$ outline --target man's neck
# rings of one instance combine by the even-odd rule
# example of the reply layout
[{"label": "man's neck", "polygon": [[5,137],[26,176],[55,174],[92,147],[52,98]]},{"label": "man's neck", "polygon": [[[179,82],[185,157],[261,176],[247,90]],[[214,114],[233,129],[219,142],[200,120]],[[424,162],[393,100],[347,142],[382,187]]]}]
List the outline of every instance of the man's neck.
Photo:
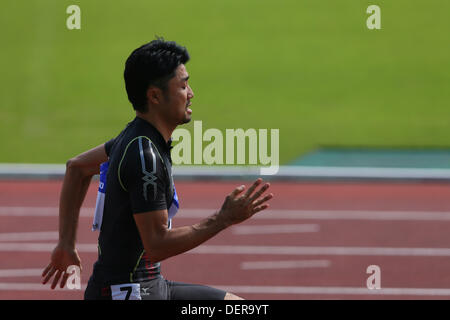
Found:
[{"label": "man's neck", "polygon": [[176,127],[172,127],[166,124],[166,122],[160,117],[156,114],[149,112],[148,112],[144,114],[140,112],[136,111],[136,116],[148,122],[160,132],[166,142],[168,142],[172,135],[172,134]]}]

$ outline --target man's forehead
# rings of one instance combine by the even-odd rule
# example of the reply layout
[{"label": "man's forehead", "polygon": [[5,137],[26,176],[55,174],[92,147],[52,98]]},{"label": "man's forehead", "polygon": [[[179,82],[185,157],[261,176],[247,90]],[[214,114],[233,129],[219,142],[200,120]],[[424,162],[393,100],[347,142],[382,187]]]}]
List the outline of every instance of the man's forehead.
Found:
[{"label": "man's forehead", "polygon": [[181,64],[177,67],[176,72],[176,77],[179,79],[184,80],[189,77],[189,73],[188,75],[186,68],[184,64]]}]

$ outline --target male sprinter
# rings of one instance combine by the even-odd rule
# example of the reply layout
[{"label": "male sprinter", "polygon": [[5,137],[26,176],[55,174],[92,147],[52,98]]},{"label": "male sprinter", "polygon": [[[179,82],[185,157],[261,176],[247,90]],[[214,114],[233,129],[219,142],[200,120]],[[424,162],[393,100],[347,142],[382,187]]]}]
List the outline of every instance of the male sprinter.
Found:
[{"label": "male sprinter", "polygon": [[75,245],[79,211],[93,175],[99,173],[99,166],[107,161],[109,166],[106,178],[106,193],[98,243],[98,258],[85,292],[85,299],[241,299],[231,293],[205,286],[168,281],[161,274],[160,261],[195,248],[229,226],[242,222],[269,206],[266,202],[272,198],[272,194],[263,195],[270,185],[258,179],[244,192],[245,186],[237,187],[226,197],[221,209],[199,223],[189,226],[171,228],[171,220],[177,211],[178,201],[172,178],[170,153],[172,133],[177,126],[190,121],[192,111],[189,107],[194,94],[188,83],[189,76],[185,66],[189,59],[187,50],[173,42],[156,39],[133,51],[126,62],[124,76],[128,97],[136,112],[136,116],[117,137],[68,161],[60,198],[59,241],[52,254],[50,263],[43,272],[43,284],[47,283],[53,276],[52,289],[59,283],[63,288],[69,276],[66,272],[68,265],[82,266]]}]

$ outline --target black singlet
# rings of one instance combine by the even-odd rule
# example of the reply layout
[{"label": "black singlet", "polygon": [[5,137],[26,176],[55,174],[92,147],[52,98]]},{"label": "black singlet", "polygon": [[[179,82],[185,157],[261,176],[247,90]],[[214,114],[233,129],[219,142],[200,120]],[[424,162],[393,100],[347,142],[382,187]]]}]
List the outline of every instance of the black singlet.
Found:
[{"label": "black singlet", "polygon": [[94,265],[93,272],[85,292],[85,299],[224,299],[226,291],[206,286],[169,281],[162,277],[160,263],[152,263],[145,251],[133,215],[151,211],[168,209],[169,215],[169,229],[171,225],[173,199],[176,195],[172,174],[172,161],[170,156],[171,140],[167,144],[161,134],[148,122],[136,116],[118,136],[105,144],[105,149],[109,159],[109,167],[107,173],[103,217],[98,242],[98,260]]},{"label": "black singlet", "polygon": [[171,175],[170,140],[167,144],[161,134],[148,122],[136,116],[116,138],[109,141],[104,145],[109,158],[103,219],[98,242],[99,259],[94,266],[93,279],[104,284],[113,284],[125,282],[138,282],[154,278],[160,274],[160,264],[150,261],[144,249],[133,215],[154,210],[169,209],[173,195],[173,180]]}]

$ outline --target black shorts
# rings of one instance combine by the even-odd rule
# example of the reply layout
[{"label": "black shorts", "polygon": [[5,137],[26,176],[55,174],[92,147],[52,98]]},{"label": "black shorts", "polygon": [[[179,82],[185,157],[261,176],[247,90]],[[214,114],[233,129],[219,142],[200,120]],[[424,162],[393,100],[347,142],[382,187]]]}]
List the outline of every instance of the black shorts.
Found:
[{"label": "black shorts", "polygon": [[84,296],[84,300],[223,300],[227,292],[222,290],[202,285],[191,284],[169,281],[161,276],[157,278],[143,282],[135,283],[127,283],[109,286],[104,286],[97,284],[90,278]]}]

